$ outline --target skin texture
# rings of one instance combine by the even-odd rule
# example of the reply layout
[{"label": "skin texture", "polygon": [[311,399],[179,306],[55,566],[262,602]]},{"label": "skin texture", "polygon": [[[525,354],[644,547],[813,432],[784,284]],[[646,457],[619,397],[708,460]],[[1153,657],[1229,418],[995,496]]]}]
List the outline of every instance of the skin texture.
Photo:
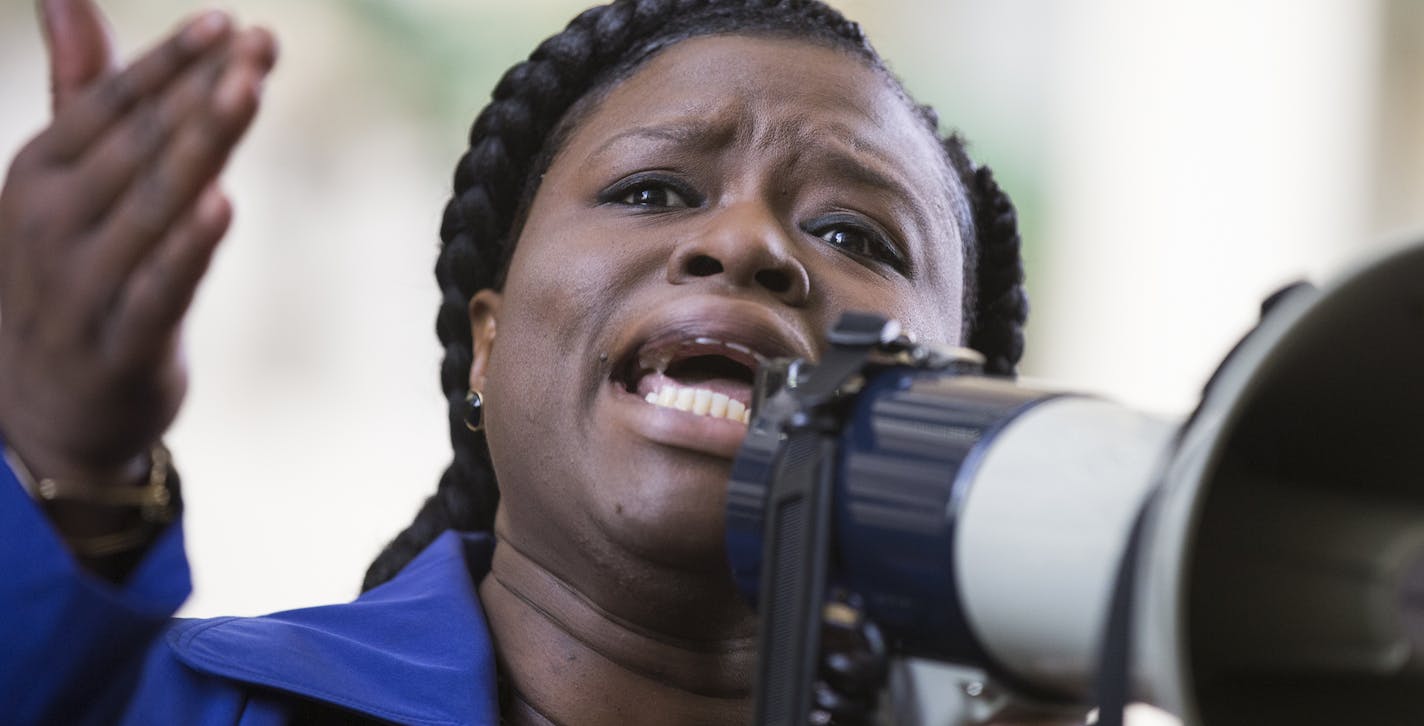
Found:
[{"label": "skin texture", "polygon": [[[224,164],[256,113],[261,82],[275,62],[275,43],[265,30],[240,30],[222,13],[208,13],[188,22],[124,69],[117,66],[104,19],[89,0],[47,0],[40,5],[53,82],[54,121],[17,154],[0,197],[0,379],[0,433],[35,475],[118,487],[145,480],[148,450],[173,420],[187,386],[178,337],[181,319],[231,217],[230,205],[215,183]],[[59,504],[51,512],[62,535],[93,536],[130,527],[132,514]]]},{"label": "skin texture", "polygon": [[[747,720],[753,663],[753,616],[732,589],[723,552],[723,493],[734,451],[715,429],[678,428],[688,414],[655,410],[613,383],[614,365],[643,331],[669,329],[694,334],[709,330],[806,356],[820,351],[825,330],[844,309],[875,310],[901,319],[923,339],[952,341],[961,324],[962,259],[942,155],[928,131],[884,77],[839,51],[794,40],[720,36],[687,40],[664,52],[615,88],[572,134],[547,173],[531,207],[503,292],[483,291],[470,306],[477,354],[470,383],[486,394],[489,443],[502,491],[494,572],[480,587],[499,650],[516,687],[534,708],[561,723],[727,723]],[[856,253],[865,220],[890,232],[905,263],[897,267]]]}]

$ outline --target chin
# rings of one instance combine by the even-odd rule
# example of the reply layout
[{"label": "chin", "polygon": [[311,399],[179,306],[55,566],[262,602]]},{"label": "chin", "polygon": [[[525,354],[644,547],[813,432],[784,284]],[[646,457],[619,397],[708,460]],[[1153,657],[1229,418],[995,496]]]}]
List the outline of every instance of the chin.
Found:
[{"label": "chin", "polygon": [[609,540],[651,564],[679,570],[713,572],[728,576],[725,551],[725,497],[730,468],[730,462],[697,457],[698,461],[665,468],[660,472],[637,479],[627,479],[617,492],[607,492],[600,500],[601,524]]}]

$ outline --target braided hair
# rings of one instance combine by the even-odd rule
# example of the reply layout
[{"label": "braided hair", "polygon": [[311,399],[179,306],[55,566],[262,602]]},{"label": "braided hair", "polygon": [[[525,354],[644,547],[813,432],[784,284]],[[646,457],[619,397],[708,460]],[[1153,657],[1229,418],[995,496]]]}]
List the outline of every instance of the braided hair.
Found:
[{"label": "braided hair", "polygon": [[[387,545],[368,570],[362,589],[370,589],[394,577],[405,564],[446,529],[491,530],[500,494],[484,434],[472,432],[464,425],[465,396],[474,355],[468,315],[468,303],[479,290],[502,287],[508,264],[539,182],[566,138],[607,91],[659,51],[693,36],[735,34],[795,38],[852,53],[880,72],[911,106],[917,108],[932,134],[938,135],[938,117],[928,107],[915,107],[856,24],[817,0],[617,0],[581,13],[563,31],[545,40],[526,60],[507,70],[472,126],[469,148],[455,168],[453,197],[446,206],[440,232],[443,245],[434,271],[443,296],[435,327],[445,352],[440,379],[448,403],[453,460],[412,524]],[[1023,326],[1028,312],[1015,210],[988,168],[972,163],[958,134],[942,141],[949,168],[968,201],[965,218],[956,219],[965,245],[964,339],[986,356],[989,373],[1012,375],[1023,350]]]}]

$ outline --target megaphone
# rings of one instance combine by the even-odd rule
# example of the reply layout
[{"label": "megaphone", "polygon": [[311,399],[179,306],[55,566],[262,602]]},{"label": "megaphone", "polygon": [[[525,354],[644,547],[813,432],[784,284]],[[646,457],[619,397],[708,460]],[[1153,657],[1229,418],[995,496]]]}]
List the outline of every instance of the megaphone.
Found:
[{"label": "megaphone", "polygon": [[832,593],[846,594],[879,627],[894,654],[974,666],[1020,703],[1085,710],[1106,691],[1161,707],[1189,725],[1424,724],[1424,244],[1391,253],[1322,288],[1300,286],[1281,295],[1216,372],[1197,410],[1184,422],[1160,419],[1093,397],[1037,389],[977,373],[974,353],[912,343],[891,320],[848,314],[831,333],[829,350],[818,362],[780,361],[759,371],[754,419],[734,465],[728,495],[728,553],[737,585],[762,613],[758,723],[801,726],[819,714],[814,689],[823,606]]}]

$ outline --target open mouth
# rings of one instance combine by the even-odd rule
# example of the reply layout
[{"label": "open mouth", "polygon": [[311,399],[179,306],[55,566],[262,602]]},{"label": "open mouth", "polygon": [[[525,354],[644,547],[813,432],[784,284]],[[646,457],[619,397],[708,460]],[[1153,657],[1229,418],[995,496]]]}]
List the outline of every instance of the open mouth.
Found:
[{"label": "open mouth", "polygon": [[650,405],[684,412],[693,415],[726,420],[744,425],[749,422],[751,413],[749,409],[756,370],[765,357],[744,344],[703,336],[669,336],[649,341],[640,347],[620,371],[619,378],[626,391],[637,395]]}]

